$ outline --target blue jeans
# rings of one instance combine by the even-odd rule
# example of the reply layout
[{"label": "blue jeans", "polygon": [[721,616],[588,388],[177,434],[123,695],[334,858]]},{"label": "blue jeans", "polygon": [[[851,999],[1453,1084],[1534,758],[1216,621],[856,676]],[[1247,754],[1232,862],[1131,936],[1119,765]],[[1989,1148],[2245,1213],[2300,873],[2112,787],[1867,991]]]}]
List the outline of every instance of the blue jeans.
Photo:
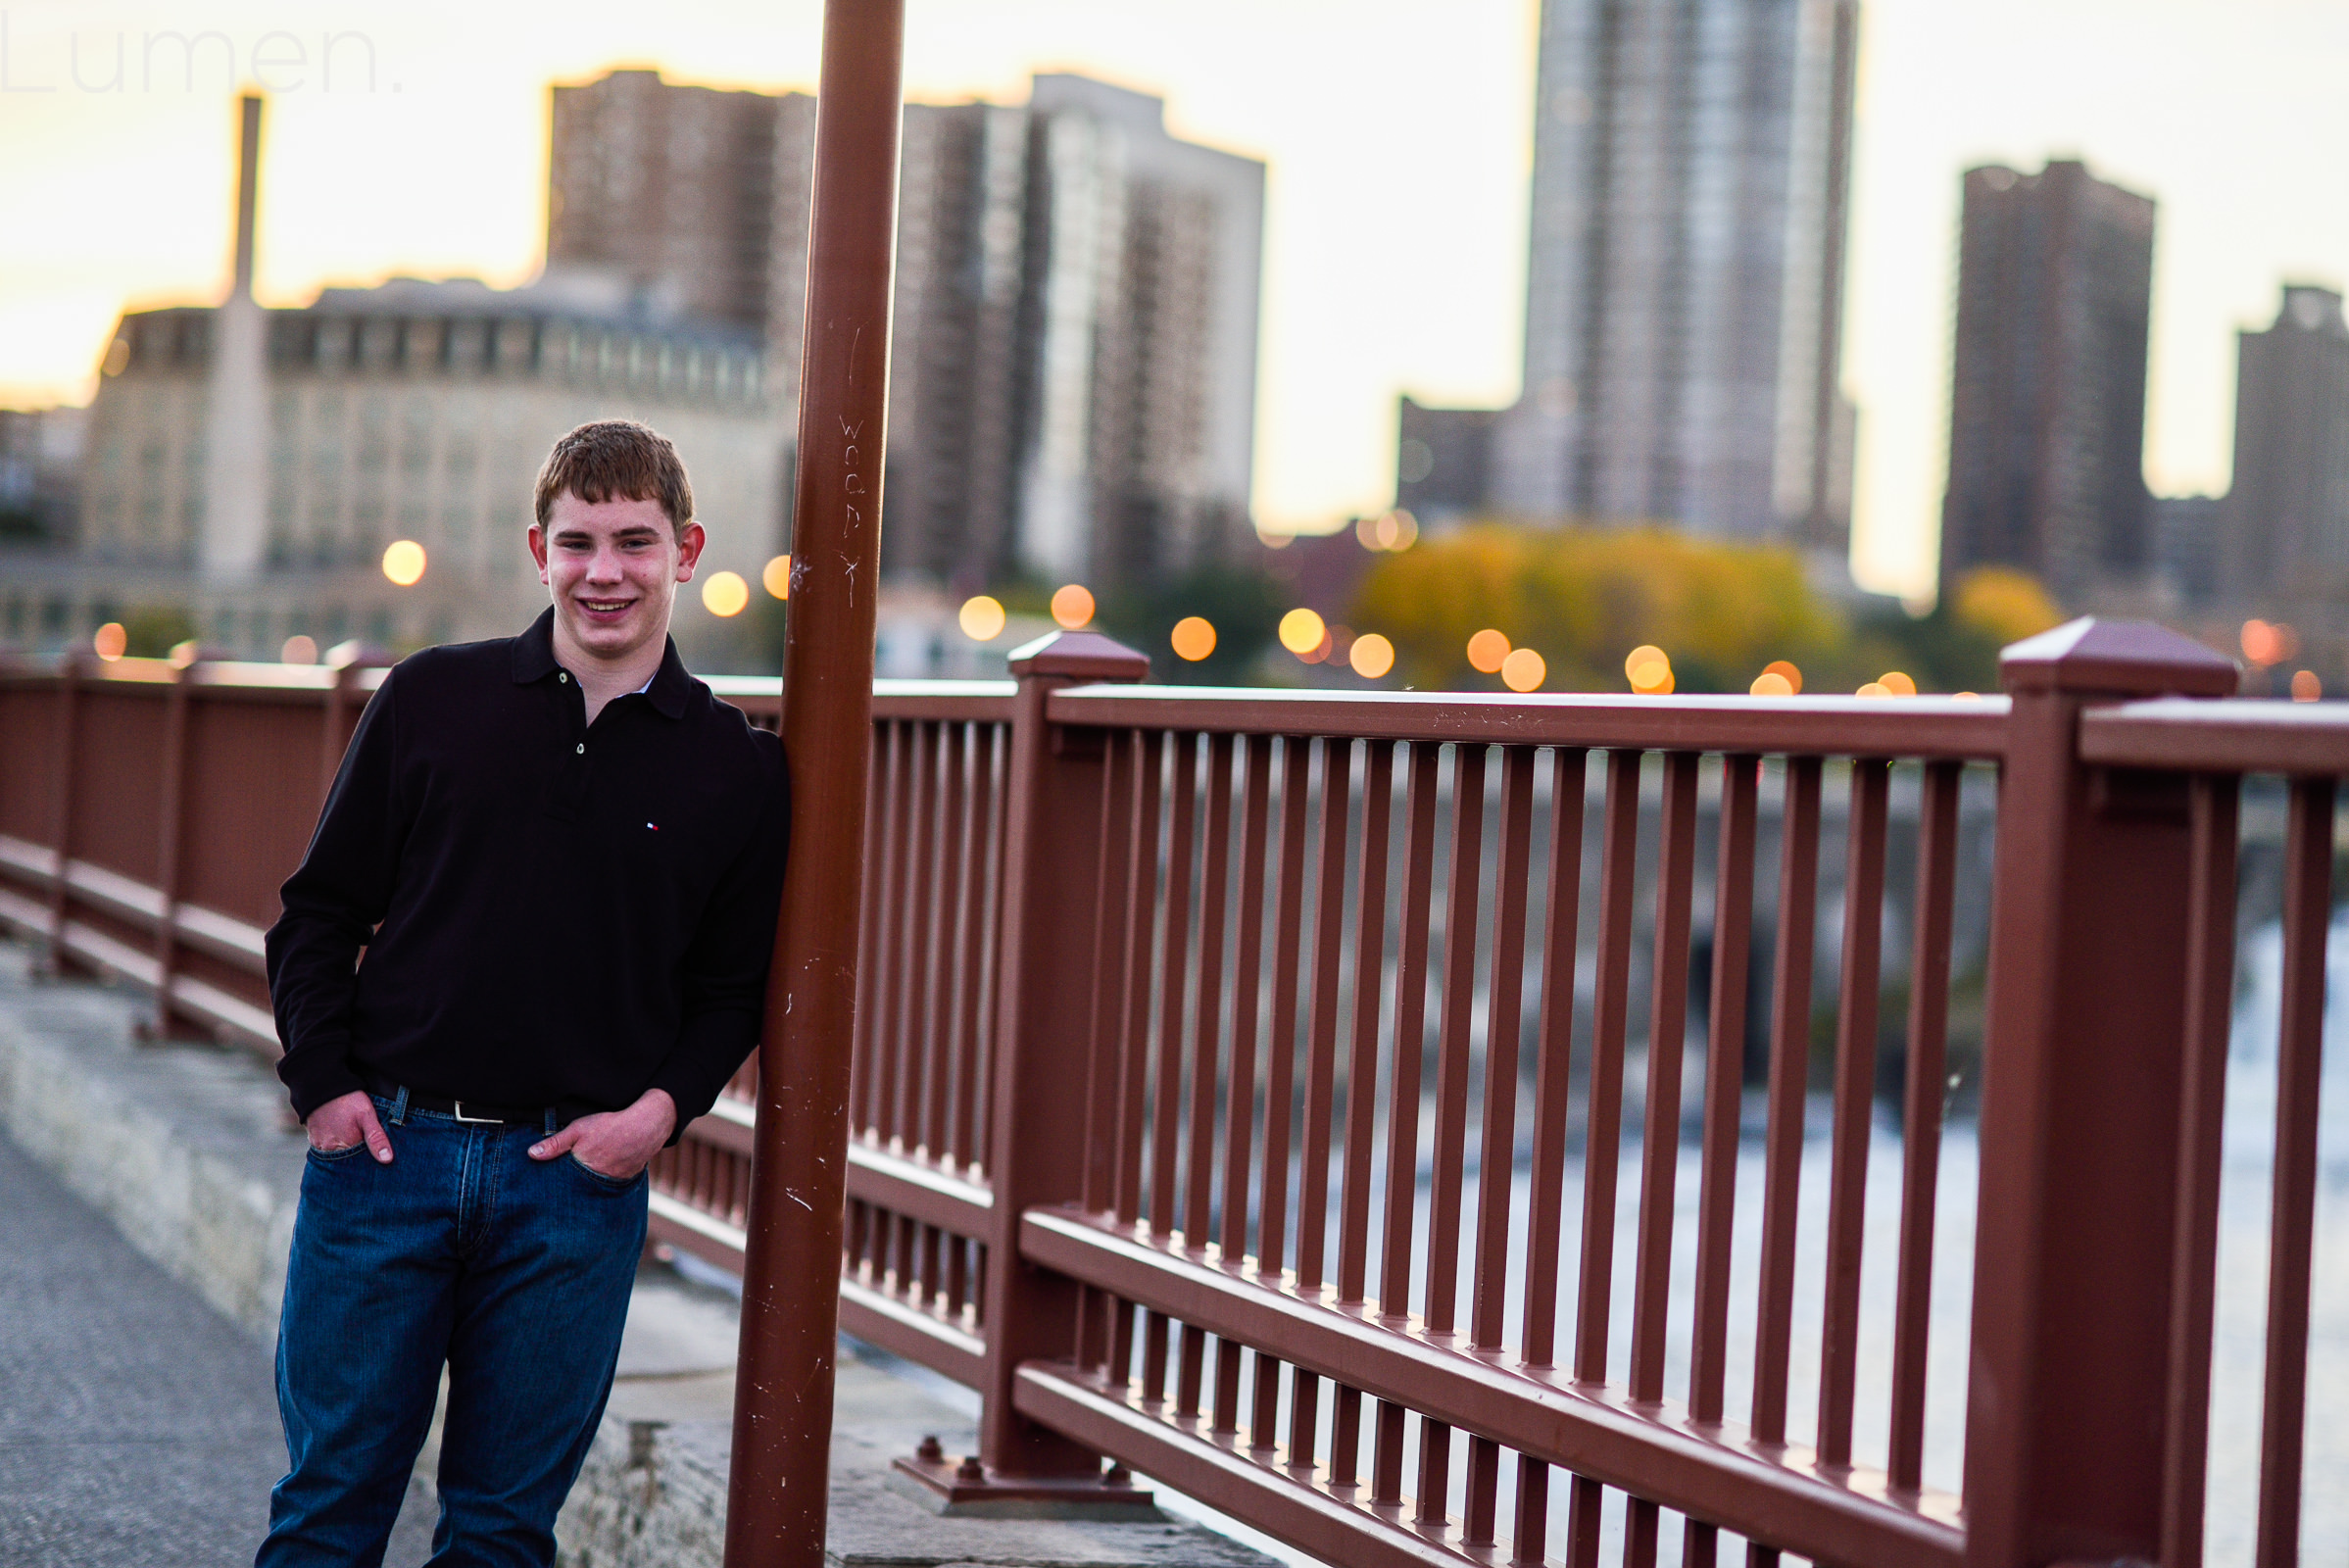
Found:
[{"label": "blue jeans", "polygon": [[443,1362],[451,1375],[438,1472],[440,1506],[432,1568],[551,1564],[554,1520],[583,1462],[610,1393],[647,1216],[647,1178],[617,1183],[568,1156],[536,1162],[526,1151],[551,1128],[472,1124],[408,1107],[403,1099],[374,1101],[396,1157],[381,1165],[363,1148],[309,1155],[298,1207],[276,1358],[277,1388],[291,1469],[272,1491],[269,1531],[256,1568],[379,1563],[432,1414]]}]

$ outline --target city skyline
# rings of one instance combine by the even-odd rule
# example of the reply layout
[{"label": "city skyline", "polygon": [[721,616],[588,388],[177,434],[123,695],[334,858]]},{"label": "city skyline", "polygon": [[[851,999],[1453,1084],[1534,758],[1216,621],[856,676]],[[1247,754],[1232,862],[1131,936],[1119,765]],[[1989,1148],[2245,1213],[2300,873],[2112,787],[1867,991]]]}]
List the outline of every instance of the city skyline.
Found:
[{"label": "city skyline", "polygon": [[[2238,8],[1994,0],[1968,8],[1875,0],[1862,30],[1846,382],[1861,410],[1856,552],[1864,581],[1911,590],[1929,575],[1944,459],[1958,171],[1977,162],[2038,163],[2073,152],[2164,204],[2157,253],[2146,475],[2156,493],[2225,489],[2231,432],[2233,330],[2266,322],[2280,280],[2337,282],[2349,268],[2349,201],[2321,149],[2349,135],[2349,111],[2326,86],[2349,63],[2349,19],[2302,0]],[[1170,129],[1271,162],[1256,506],[1267,524],[1317,527],[1379,504],[1393,472],[1394,396],[1495,404],[1517,394],[1533,74],[1534,0],[1464,0],[1432,28],[1425,7],[1365,3],[1332,30],[1326,6],[1123,7],[1115,17],[1068,3],[1011,5],[982,20],[918,2],[908,15],[909,96],[1008,95],[1030,69],[1074,68],[1166,95]],[[469,272],[511,285],[534,271],[544,215],[544,86],[626,63],[658,64],[673,76],[775,90],[813,79],[814,11],[688,7],[663,18],[586,18],[549,39],[519,21],[430,6],[398,14],[356,6],[323,19],[367,33],[378,74],[374,95],[282,92],[264,220],[264,301],[302,304],[324,283]],[[175,18],[153,6],[13,15],[0,144],[0,192],[13,211],[57,215],[0,239],[0,404],[85,396],[107,326],[120,307],[216,300],[226,282],[224,78],[138,93],[138,36],[130,37],[130,91],[108,98],[70,85],[67,23],[79,31],[87,79],[113,30],[167,29]],[[281,18],[234,3],[208,20],[249,50]],[[344,43],[345,83],[361,57]]]}]

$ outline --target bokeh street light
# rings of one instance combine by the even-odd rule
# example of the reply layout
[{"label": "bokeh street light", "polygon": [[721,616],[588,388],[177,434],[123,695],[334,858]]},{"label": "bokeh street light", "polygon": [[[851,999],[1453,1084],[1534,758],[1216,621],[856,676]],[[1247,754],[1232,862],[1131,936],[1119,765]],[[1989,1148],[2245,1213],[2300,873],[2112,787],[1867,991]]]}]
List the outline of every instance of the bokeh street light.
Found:
[{"label": "bokeh street light", "polygon": [[1050,612],[1056,624],[1065,629],[1073,630],[1082,628],[1092,621],[1097,608],[1094,595],[1083,585],[1072,583],[1062,586],[1054,592],[1050,601]]},{"label": "bokeh street light", "polygon": [[93,650],[99,659],[111,662],[123,657],[127,644],[126,630],[121,622],[110,621],[98,627],[93,635]]},{"label": "bokeh street light", "polygon": [[1392,669],[1395,660],[1395,649],[1391,640],[1380,634],[1368,633],[1354,638],[1348,653],[1348,663],[1357,675],[1367,679],[1380,679]]},{"label": "bokeh street light", "polygon": [[1359,518],[1355,526],[1357,539],[1364,549],[1383,552],[1398,552],[1409,549],[1418,537],[1418,526],[1412,513],[1398,508],[1377,516]]},{"label": "bokeh street light", "polygon": [[787,601],[789,597],[791,565],[791,557],[787,554],[771,558],[761,570],[761,586],[774,599]]},{"label": "bokeh street light", "polygon": [[1904,672],[1895,670],[1886,672],[1879,677],[1879,684],[1883,685],[1888,694],[1895,697],[1915,697],[1918,689],[1913,678]]},{"label": "bokeh street light", "polygon": [[414,586],[423,576],[426,566],[426,555],[422,546],[414,540],[394,540],[385,550],[381,560],[381,568],[385,577],[397,586],[405,587]]},{"label": "bokeh street light", "polygon": [[1639,695],[1668,695],[1675,689],[1676,681],[1668,656],[1655,645],[1640,645],[1626,656],[1625,664],[1626,677],[1633,691]]},{"label": "bokeh street light", "polygon": [[1284,648],[1301,659],[1311,658],[1321,649],[1327,637],[1327,626],[1322,616],[1311,609],[1302,607],[1289,611],[1279,622],[1278,638]]},{"label": "bokeh street light", "polygon": [[1002,604],[991,596],[982,594],[968,598],[960,608],[957,617],[959,627],[965,636],[976,642],[988,642],[1003,634],[1006,621],[1006,613]]},{"label": "bokeh street light", "polygon": [[2320,677],[2312,670],[2304,668],[2295,672],[2290,680],[2290,694],[2293,702],[2317,702],[2322,696],[2323,689]]},{"label": "bokeh street light", "polygon": [[1466,655],[1472,668],[1487,674],[1500,673],[1511,652],[1511,645],[1506,635],[1497,629],[1486,628],[1475,633],[1467,640]]},{"label": "bokeh street light", "polygon": [[280,649],[280,662],[287,664],[311,665],[318,662],[318,651],[316,641],[306,634],[295,634],[285,639]]},{"label": "bokeh street light", "polygon": [[706,579],[702,588],[702,598],[705,608],[711,613],[722,618],[738,614],[748,606],[750,596],[748,584],[740,574],[729,570],[719,570]]},{"label": "bokeh street light", "polygon": [[1518,648],[1508,653],[1501,662],[1498,672],[1504,684],[1513,692],[1528,693],[1540,689],[1546,677],[1546,664],[1542,655],[1529,648]]},{"label": "bokeh street light", "polygon": [[1761,697],[1789,697],[1794,695],[1794,687],[1785,675],[1773,669],[1766,669],[1756,677],[1749,688],[1750,695]]},{"label": "bokeh street light", "polygon": [[1800,669],[1789,661],[1776,660],[1765,665],[1763,673],[1767,675],[1775,675],[1786,681],[1789,689],[1789,694],[1799,694],[1804,686]]},{"label": "bokeh street light", "polygon": [[1179,620],[1172,629],[1170,642],[1174,652],[1185,661],[1195,662],[1205,660],[1213,653],[1217,640],[1216,628],[1203,617],[1193,615]]}]

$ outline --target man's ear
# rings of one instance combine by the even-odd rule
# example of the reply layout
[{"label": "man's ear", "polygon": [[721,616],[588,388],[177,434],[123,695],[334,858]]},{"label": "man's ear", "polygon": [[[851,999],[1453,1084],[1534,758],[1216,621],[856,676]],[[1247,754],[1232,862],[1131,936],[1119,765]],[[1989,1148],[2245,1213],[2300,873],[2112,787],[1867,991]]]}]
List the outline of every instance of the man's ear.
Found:
[{"label": "man's ear", "polygon": [[707,541],[706,530],[697,522],[691,522],[679,533],[679,562],[676,581],[682,583],[690,581]]},{"label": "man's ear", "polygon": [[547,543],[544,528],[534,520],[528,527],[526,534],[527,547],[536,564],[542,584],[549,583],[549,559]]}]

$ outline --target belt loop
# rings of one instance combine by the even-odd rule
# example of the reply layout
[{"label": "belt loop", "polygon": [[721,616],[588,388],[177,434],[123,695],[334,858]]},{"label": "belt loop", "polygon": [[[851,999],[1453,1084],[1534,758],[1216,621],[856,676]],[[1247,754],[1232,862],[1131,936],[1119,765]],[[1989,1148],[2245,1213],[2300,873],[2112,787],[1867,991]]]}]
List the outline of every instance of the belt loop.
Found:
[{"label": "belt loop", "polygon": [[409,1087],[403,1084],[398,1087],[392,1113],[393,1125],[404,1125],[410,1095]]},{"label": "belt loop", "polygon": [[543,1112],[545,1136],[552,1136],[559,1131],[557,1107],[550,1105],[545,1107]]}]

